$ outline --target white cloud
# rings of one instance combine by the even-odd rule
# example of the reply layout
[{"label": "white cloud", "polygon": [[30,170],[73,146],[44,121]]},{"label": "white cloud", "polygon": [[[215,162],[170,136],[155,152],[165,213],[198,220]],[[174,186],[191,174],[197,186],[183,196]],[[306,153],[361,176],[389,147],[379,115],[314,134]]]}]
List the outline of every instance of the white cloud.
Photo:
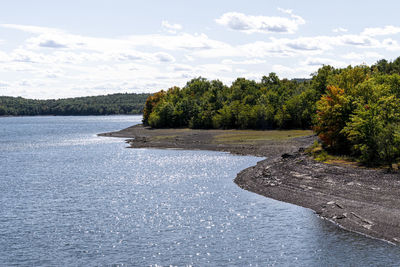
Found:
[{"label": "white cloud", "polygon": [[65,32],[61,30],[53,28],[36,26],[28,25],[10,24],[0,24],[1,27],[19,30],[27,32],[36,34],[51,33],[60,33]]},{"label": "white cloud", "polygon": [[66,48],[67,46],[63,44],[56,42],[58,41],[51,40],[47,40],[44,42],[39,43],[40,48],[41,47],[54,48]]},{"label": "white cloud", "polygon": [[325,37],[321,36],[322,37],[315,36],[317,37],[302,37],[294,39],[282,39],[279,41],[288,47],[294,50],[310,51],[327,50],[331,49],[331,45],[329,41],[329,37]]},{"label": "white cloud", "polygon": [[176,64],[172,66],[171,65],[168,69],[171,71],[176,72],[189,72],[193,71],[193,67],[189,65],[183,64]]},{"label": "white cloud", "polygon": [[393,35],[399,33],[400,33],[400,27],[389,25],[388,25],[384,27],[367,28],[360,34],[363,35],[370,36],[389,35]]},{"label": "white cloud", "polygon": [[19,73],[24,73],[28,75],[29,73],[33,72],[38,68],[35,66],[33,66],[33,64],[25,62],[17,62],[7,61],[9,62],[4,61],[2,62],[0,62],[0,71],[4,73],[8,73],[6,72],[12,73],[15,75],[17,75]]},{"label": "white cloud", "polygon": [[115,53],[115,58],[116,58],[121,61],[141,61],[145,59],[146,58],[145,54],[137,51],[127,50],[125,51],[121,51],[116,54]]},{"label": "white cloud", "polygon": [[236,46],[231,46],[224,48],[211,49],[195,52],[192,54],[198,57],[211,58],[234,57],[240,57],[262,59],[266,57],[289,57],[305,55],[316,55],[328,50],[333,49],[333,45],[340,45],[340,40],[331,37],[321,36],[315,37],[303,37],[291,39],[287,38],[271,38],[270,41],[258,41]]},{"label": "white cloud", "polygon": [[310,57],[305,60],[306,61],[301,62],[302,65],[307,66],[315,66],[319,67],[323,65],[330,65],[336,67],[345,67],[350,64],[347,64],[346,62],[333,59],[329,58],[314,57]]},{"label": "white cloud", "polygon": [[156,58],[161,62],[174,62],[175,60],[175,58],[171,55],[167,53],[163,52],[159,52],[155,54],[154,53],[155,58]]},{"label": "white cloud", "polygon": [[382,46],[386,49],[390,51],[398,51],[400,50],[400,46],[397,40],[395,40],[391,38],[387,38],[382,41]]},{"label": "white cloud", "polygon": [[276,73],[278,76],[282,78],[282,77],[309,78],[311,73],[316,71],[316,70],[315,66],[304,66],[290,67],[278,64],[272,66],[272,71]]},{"label": "white cloud", "polygon": [[[205,34],[194,34],[182,32],[136,35],[108,38],[85,36],[71,33],[58,29],[25,25],[6,24],[1,26],[30,33],[12,47],[7,40],[7,53],[0,50],[0,77],[7,77],[7,94],[31,97],[62,97],[127,91],[148,92],[169,88],[174,85],[183,86],[189,78],[201,76],[229,83],[238,76],[258,79],[263,75],[271,71],[277,72],[280,77],[307,77],[323,64],[330,64],[336,67],[342,67],[354,62],[364,62],[366,57],[369,61],[381,58],[380,51],[400,51],[398,40],[389,38],[382,40],[371,35],[357,34],[342,34],[331,36],[314,36],[287,38],[270,37],[234,44],[222,39],[214,39]],[[294,16],[292,10],[279,10],[289,16],[286,20],[293,21],[300,20]],[[346,52],[335,58],[331,56],[341,48]],[[167,23],[178,31],[178,25]],[[286,31],[296,31],[294,26]],[[284,66],[289,61],[294,62],[289,66]]]},{"label": "white cloud", "polygon": [[182,30],[182,25],[178,24],[172,24],[165,20],[161,23],[162,28],[168,32],[172,33],[176,33],[178,31]]},{"label": "white cloud", "polygon": [[[356,48],[385,48],[389,49],[389,43],[395,44],[394,40],[387,40],[387,45],[372,37],[360,35],[340,35],[336,36],[319,36],[309,37],[287,38],[272,38],[268,41],[258,41],[236,46],[227,46],[223,48],[212,48],[205,50],[194,52],[193,55],[198,57],[209,58],[236,57],[255,58],[262,59],[266,57],[286,57],[319,55],[342,46],[348,46]],[[392,46],[392,48],[398,46]]]},{"label": "white cloud", "polygon": [[245,73],[248,71],[246,69],[238,68],[237,69],[236,67],[235,72],[240,73]]},{"label": "white cloud", "polygon": [[360,53],[352,52],[341,56],[341,57],[347,59],[356,60],[371,59],[369,58],[376,59],[380,59],[385,57],[383,55],[376,52],[368,52]]},{"label": "white cloud", "polygon": [[0,63],[2,62],[6,62],[10,61],[10,58],[8,54],[2,51],[0,51]]},{"label": "white cloud", "polygon": [[19,62],[34,63],[44,62],[44,57],[40,54],[33,52],[32,51],[20,48],[17,49],[15,49],[11,54],[11,58],[10,56],[11,61]]},{"label": "white cloud", "polygon": [[224,61],[223,59],[221,63],[227,65],[249,65],[262,64],[267,63],[265,62],[267,61],[258,59],[242,60],[237,60],[225,59]]},{"label": "white cloud", "polygon": [[290,15],[291,18],[295,20],[298,24],[305,24],[305,21],[301,16],[297,15],[294,14],[292,9],[285,9],[278,7],[278,10],[283,13]]},{"label": "white cloud", "polygon": [[291,9],[286,9],[278,7],[278,10],[283,13],[291,15],[293,14],[293,10]]},{"label": "white cloud", "polygon": [[[312,55],[319,54],[325,51],[333,49],[333,46],[348,45],[367,47],[379,46],[379,42],[371,37],[358,35],[322,36],[292,38],[271,38],[270,41],[259,41],[236,46],[231,45],[224,42],[211,39],[206,34],[194,34],[182,33],[175,35],[165,35],[159,34],[130,36],[116,39],[98,38],[69,34],[59,30],[39,27],[39,29],[33,26],[34,32],[40,32],[38,35],[28,39],[26,45],[30,50],[43,48],[43,46],[51,46],[68,50],[87,51],[85,57],[86,60],[91,57],[98,58],[101,53],[108,57],[116,57],[121,60],[144,61],[148,61],[152,59],[151,53],[139,52],[144,47],[149,48],[175,51],[180,50],[185,50],[190,53],[184,53],[184,58],[192,60],[197,57],[207,58],[240,57],[253,57],[258,58],[279,56],[277,57],[284,57],[300,55]],[[31,27],[14,25],[14,27],[21,30],[31,30]],[[165,57],[163,61],[168,61]],[[168,57],[173,61],[172,57]]]},{"label": "white cloud", "polygon": [[126,41],[126,45],[135,46],[133,47],[144,46],[149,46],[156,47],[168,50],[175,50],[179,49],[190,50],[202,50],[214,48],[225,48],[230,46],[224,42],[219,41],[211,39],[205,34],[195,34],[181,33],[176,35],[161,35],[157,34],[147,35],[142,35],[130,36],[120,41]]},{"label": "white cloud", "polygon": [[348,32],[348,29],[340,27],[338,28],[336,28],[332,30],[334,33],[341,33]]},{"label": "white cloud", "polygon": [[[228,46],[224,42],[213,40],[204,34],[193,34],[183,33],[171,36],[172,35],[154,34],[129,36],[122,38],[110,39],[112,38],[97,38],[66,33],[66,32],[58,29],[23,25],[6,24],[2,24],[1,27],[11,28],[35,34],[33,38],[26,39],[30,49],[34,49],[46,47],[59,48],[63,48],[100,51],[122,50],[131,49],[135,47],[146,46],[156,47],[169,50],[183,49],[190,50],[197,50],[214,48],[218,47],[220,48]],[[179,28],[178,24],[167,24],[175,29]]]},{"label": "white cloud", "polygon": [[257,16],[247,15],[242,13],[236,12],[229,12],[224,14],[219,18],[215,20],[218,24],[228,27],[233,30],[241,31],[247,33],[289,33],[293,33],[297,31],[299,25],[305,24],[305,20],[299,16],[293,15],[291,11],[279,9],[290,15],[290,18],[285,17],[267,16]]},{"label": "white cloud", "polygon": [[367,47],[368,46],[375,46],[379,45],[379,41],[368,36],[360,35],[342,35],[344,36],[340,36],[339,39],[342,43],[346,45],[363,46]]},{"label": "white cloud", "polygon": [[4,82],[0,80],[0,88],[4,87],[8,87],[10,85],[6,82]]},{"label": "white cloud", "polygon": [[268,73],[260,71],[245,71],[240,73],[240,78],[247,78],[245,79],[260,81],[263,76],[268,74]]},{"label": "white cloud", "polygon": [[236,46],[236,47],[232,46],[228,46],[226,47],[217,47],[203,50],[193,51],[190,55],[193,59],[200,58],[210,59],[213,58],[236,57],[245,57],[247,56],[245,52],[243,51],[242,50],[240,46]]},{"label": "white cloud", "polygon": [[222,64],[205,64],[198,66],[198,69],[203,73],[209,73],[228,72],[232,72],[232,68],[233,67]]}]

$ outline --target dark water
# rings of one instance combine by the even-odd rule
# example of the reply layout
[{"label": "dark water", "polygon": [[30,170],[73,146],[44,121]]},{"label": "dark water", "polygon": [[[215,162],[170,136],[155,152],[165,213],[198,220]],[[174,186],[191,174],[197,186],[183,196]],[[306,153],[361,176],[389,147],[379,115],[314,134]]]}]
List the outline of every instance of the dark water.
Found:
[{"label": "dark water", "polygon": [[0,118],[0,262],[2,266],[17,265],[42,266],[96,266],[100,265],[153,266],[159,265],[198,266],[365,266],[369,265],[396,266],[400,264],[400,248],[389,244],[344,231],[317,217],[307,209],[265,198],[238,188],[232,181],[237,172],[256,163],[260,158],[236,156],[218,152],[144,149],[125,149],[124,140],[94,136],[96,133],[121,129],[141,121],[139,116],[116,116],[112,117],[40,117]]}]

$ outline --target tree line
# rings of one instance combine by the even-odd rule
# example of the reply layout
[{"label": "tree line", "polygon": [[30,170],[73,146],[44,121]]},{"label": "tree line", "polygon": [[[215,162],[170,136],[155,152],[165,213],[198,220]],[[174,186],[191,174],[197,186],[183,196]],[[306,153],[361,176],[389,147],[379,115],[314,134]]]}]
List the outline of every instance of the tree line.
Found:
[{"label": "tree line", "polygon": [[0,96],[0,116],[24,116],[47,115],[102,115],[125,114],[142,114],[143,112],[144,104],[149,95],[144,93],[140,94],[128,93],[122,94],[112,94],[99,96],[81,97],[60,99],[42,100],[27,99],[20,97],[16,97]]},{"label": "tree line", "polygon": [[342,68],[325,65],[312,75],[311,79],[280,79],[274,72],[264,77],[258,82],[241,78],[236,79],[231,86],[224,85],[221,81],[215,80],[210,81],[201,77],[188,81],[184,88],[173,87],[165,91],[161,91],[149,96],[145,103],[143,123],[154,128],[173,127],[239,129],[280,129],[311,128],[315,130],[326,149],[333,153],[348,154],[367,164],[391,163],[398,160],[400,155],[400,57],[393,61],[381,60],[371,66],[364,65]]}]

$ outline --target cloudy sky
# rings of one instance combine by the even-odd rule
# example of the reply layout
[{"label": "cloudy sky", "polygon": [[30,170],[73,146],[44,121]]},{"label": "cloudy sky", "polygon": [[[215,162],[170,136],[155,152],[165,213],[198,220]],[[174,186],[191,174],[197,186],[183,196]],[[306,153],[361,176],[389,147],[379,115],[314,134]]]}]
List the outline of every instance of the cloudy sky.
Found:
[{"label": "cloudy sky", "polygon": [[287,1],[254,0],[242,1],[209,0],[195,1],[161,0],[157,1],[115,0],[68,0],[62,1],[46,0],[2,1],[0,11],[0,95],[18,96],[42,99],[105,94],[120,92],[153,92],[176,85],[183,86],[189,79],[200,76],[212,79],[219,79],[228,85],[238,77],[260,80],[263,75],[275,72],[282,78],[308,77],[324,63],[343,68],[348,65],[371,64],[382,58],[392,60],[400,56],[400,22],[398,14],[400,7],[400,1],[356,1]]}]

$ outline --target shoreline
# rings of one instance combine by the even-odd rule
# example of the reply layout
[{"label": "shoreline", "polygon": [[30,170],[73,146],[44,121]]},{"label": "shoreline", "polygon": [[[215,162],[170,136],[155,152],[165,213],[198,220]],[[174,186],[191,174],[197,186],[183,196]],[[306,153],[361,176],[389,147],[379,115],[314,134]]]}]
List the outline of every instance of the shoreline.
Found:
[{"label": "shoreline", "polygon": [[265,159],[260,161],[254,166],[244,169],[238,173],[234,181],[241,188],[270,198],[311,209],[320,217],[330,221],[343,229],[399,245],[400,241],[400,174],[339,164],[327,164],[315,161],[303,152],[305,148],[311,145],[317,138],[306,131],[262,131],[240,130],[200,130],[178,129],[151,129],[140,125],[136,125],[116,132],[98,134],[101,136],[129,138],[126,142],[133,148],[162,148],[207,150],[227,152],[234,154],[264,157]]},{"label": "shoreline", "polygon": [[14,118],[23,117],[82,117],[86,116],[86,117],[90,116],[94,116],[98,117],[103,116],[140,116],[143,114],[84,114],[66,115],[47,114],[39,114],[37,115],[0,115],[0,118],[6,118],[10,117]]}]

